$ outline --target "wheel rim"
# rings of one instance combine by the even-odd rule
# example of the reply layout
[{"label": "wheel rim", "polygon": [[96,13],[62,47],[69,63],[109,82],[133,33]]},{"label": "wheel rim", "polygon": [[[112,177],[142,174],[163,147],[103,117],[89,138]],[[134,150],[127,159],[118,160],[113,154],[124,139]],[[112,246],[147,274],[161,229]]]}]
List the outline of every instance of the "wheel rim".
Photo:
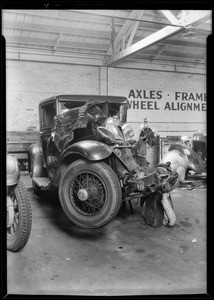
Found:
[{"label": "wheel rim", "polygon": [[[7,205],[7,215],[8,213],[7,220],[7,226],[8,224],[8,220],[11,226],[7,227],[7,238],[9,239],[13,237],[16,232],[17,228],[18,228],[19,220],[19,213],[18,204],[14,191],[10,191],[10,194],[6,197],[8,197]],[[12,225],[11,222],[11,214],[14,215]]]},{"label": "wheel rim", "polygon": [[80,213],[84,215],[91,216],[98,214],[101,211],[105,204],[106,196],[106,190],[104,185],[100,178],[94,174],[88,172],[86,173],[82,173],[75,177],[70,186],[69,193],[71,205]]}]

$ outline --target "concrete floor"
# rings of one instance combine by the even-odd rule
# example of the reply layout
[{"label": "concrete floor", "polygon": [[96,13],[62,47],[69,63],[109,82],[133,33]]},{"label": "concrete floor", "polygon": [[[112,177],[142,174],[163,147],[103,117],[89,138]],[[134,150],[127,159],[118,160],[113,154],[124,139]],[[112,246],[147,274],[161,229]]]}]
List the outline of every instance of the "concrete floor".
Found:
[{"label": "concrete floor", "polygon": [[7,252],[8,294],[79,295],[145,295],[178,294],[195,294],[206,293],[206,188],[196,188],[190,191],[186,187],[177,189],[171,194],[178,223],[173,228],[165,227],[154,228],[146,224],[141,214],[139,205],[133,203],[134,215],[131,214],[127,205],[127,218],[124,220],[122,210],[110,224],[103,228],[95,230],[87,230],[79,228],[70,222],[64,214],[60,206],[57,195],[53,193],[46,193],[42,198],[33,194],[31,181],[26,172],[22,172],[22,178],[29,191],[31,197],[33,218],[32,231],[28,242],[24,249],[18,253]]}]

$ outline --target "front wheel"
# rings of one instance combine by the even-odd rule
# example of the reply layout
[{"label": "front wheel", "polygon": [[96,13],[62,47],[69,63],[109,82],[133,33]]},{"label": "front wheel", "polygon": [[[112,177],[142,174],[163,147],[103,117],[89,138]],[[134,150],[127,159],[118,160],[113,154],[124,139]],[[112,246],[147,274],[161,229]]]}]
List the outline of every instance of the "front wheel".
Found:
[{"label": "front wheel", "polygon": [[29,238],[31,230],[32,220],[32,215],[30,202],[29,195],[24,185],[20,179],[19,182],[15,187],[10,187],[7,196],[7,249],[13,252],[16,252],[22,249],[26,244]]},{"label": "front wheel", "polygon": [[104,162],[92,163],[81,160],[77,160],[67,167],[61,179],[59,187],[59,194],[60,202],[64,212],[72,222],[81,227],[86,228],[98,228],[104,226],[113,220],[113,219],[117,214],[120,208],[122,201],[122,195],[120,183],[118,178],[114,171]]}]

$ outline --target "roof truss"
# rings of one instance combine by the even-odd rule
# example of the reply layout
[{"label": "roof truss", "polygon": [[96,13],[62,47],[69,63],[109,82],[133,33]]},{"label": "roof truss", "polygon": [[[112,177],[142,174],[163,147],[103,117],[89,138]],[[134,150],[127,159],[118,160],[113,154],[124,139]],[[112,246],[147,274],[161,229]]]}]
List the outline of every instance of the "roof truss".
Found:
[{"label": "roof truss", "polygon": [[[191,26],[198,24],[203,21],[210,19],[211,16],[210,11],[191,11],[191,14],[190,12],[187,19],[183,17],[187,15],[182,13],[182,18],[179,22],[176,17],[169,12],[171,11],[162,11],[165,16],[169,19],[170,19],[170,22],[176,23],[177,26],[180,22],[180,26],[178,27],[167,26],[160,30],[150,35],[130,46],[114,54],[107,59],[106,64],[109,66],[114,64],[144,49],[173,35]],[[163,48],[161,52],[164,50]]]}]

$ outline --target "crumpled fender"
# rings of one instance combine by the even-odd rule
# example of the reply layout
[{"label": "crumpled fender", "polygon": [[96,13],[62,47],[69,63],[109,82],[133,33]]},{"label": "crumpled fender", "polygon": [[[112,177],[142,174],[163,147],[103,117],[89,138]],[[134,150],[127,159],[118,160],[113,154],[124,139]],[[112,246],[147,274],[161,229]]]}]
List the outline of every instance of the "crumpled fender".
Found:
[{"label": "crumpled fender", "polygon": [[29,152],[30,168],[30,177],[43,177],[44,175],[44,170],[42,156],[42,147],[41,143],[37,143],[35,144],[31,144],[29,148]]},{"label": "crumpled fender", "polygon": [[7,155],[7,162],[6,166],[7,170],[7,186],[11,186],[17,184],[19,180],[20,176],[20,172],[18,164],[18,162],[17,158],[11,155]]},{"label": "crumpled fender", "polygon": [[74,143],[70,146],[64,150],[61,154],[60,161],[60,165],[62,162],[68,155],[77,154],[83,157],[88,160],[93,161],[97,161],[102,160],[110,156],[113,152],[112,148],[105,144],[101,142],[94,140],[85,140]]}]

